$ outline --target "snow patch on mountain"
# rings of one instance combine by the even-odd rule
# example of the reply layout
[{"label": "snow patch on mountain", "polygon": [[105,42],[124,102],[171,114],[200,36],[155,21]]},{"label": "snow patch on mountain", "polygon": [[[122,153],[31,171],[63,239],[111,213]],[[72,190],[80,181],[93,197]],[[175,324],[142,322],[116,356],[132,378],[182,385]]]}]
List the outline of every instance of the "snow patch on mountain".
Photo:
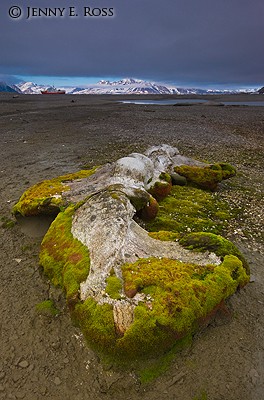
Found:
[{"label": "snow patch on mountain", "polygon": [[[246,92],[249,93],[257,93],[257,89],[237,90],[202,89],[194,88],[181,88],[170,85],[159,83],[130,78],[125,78],[117,81],[101,80],[98,83],[84,87],[59,87],[59,89],[65,90],[67,94],[94,94],[98,95],[105,94],[113,95],[142,94],[168,94],[166,95],[175,94],[179,95],[182,94],[225,94]],[[40,94],[42,90],[47,90],[50,86],[41,85],[31,82],[22,82],[15,86],[24,94]]]},{"label": "snow patch on mountain", "polygon": [[43,85],[39,85],[35,83],[31,82],[23,82],[16,85],[20,90],[23,94],[41,94],[41,90],[46,90],[48,86]]}]

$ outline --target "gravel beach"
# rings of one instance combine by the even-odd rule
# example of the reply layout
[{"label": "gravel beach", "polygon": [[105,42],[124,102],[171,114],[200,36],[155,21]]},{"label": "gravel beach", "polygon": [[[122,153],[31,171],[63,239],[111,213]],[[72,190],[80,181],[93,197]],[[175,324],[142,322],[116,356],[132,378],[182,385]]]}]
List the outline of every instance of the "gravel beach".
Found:
[{"label": "gravel beach", "polygon": [[[264,400],[264,323],[263,188],[264,106],[219,106],[223,101],[264,101],[263,95],[202,96],[211,102],[207,104],[172,106],[121,104],[122,99],[143,99],[145,96],[102,96],[78,95],[52,96],[0,94],[0,195],[1,199],[0,218],[0,296],[1,334],[0,357],[0,399],[50,400],[129,400],[146,399],[161,400]],[[61,291],[52,287],[39,269],[38,257],[41,240],[50,222],[48,218],[16,222],[11,213],[12,207],[28,187],[42,180],[115,160],[132,152],[142,152],[149,146],[164,143],[177,147],[183,155],[211,162],[229,162],[237,168],[237,176],[219,186],[219,195],[237,210],[236,217],[229,226],[226,237],[235,243],[248,260],[251,271],[251,282],[228,301],[229,312],[219,314],[204,331],[194,337],[192,345],[178,354],[164,374],[150,384],[141,384],[133,372],[119,371],[110,366],[104,366],[93,352],[85,345],[81,332],[72,323]],[[51,298],[61,312],[55,317],[37,314],[35,305]],[[157,99],[166,97],[152,96]]]}]

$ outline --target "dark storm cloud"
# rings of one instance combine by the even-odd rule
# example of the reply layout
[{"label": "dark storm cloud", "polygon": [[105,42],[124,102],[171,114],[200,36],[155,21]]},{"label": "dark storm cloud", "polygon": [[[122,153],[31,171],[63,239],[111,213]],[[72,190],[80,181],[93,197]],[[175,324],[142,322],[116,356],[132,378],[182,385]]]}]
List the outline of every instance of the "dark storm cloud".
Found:
[{"label": "dark storm cloud", "polygon": [[[27,75],[90,76],[127,76],[174,82],[194,82],[202,84],[212,83],[245,84],[264,84],[264,55],[263,48],[264,26],[263,22],[264,12],[264,4],[263,0],[93,0],[89,1],[71,0],[61,0],[15,1],[15,5],[20,5],[24,12],[24,18],[13,20],[7,15],[11,4],[10,0],[2,0],[0,7],[0,42],[1,46],[0,73]],[[69,6],[74,6],[79,13],[79,17],[36,18],[26,19],[27,7],[65,7],[67,12]],[[114,8],[115,17],[82,17],[83,6]]]}]

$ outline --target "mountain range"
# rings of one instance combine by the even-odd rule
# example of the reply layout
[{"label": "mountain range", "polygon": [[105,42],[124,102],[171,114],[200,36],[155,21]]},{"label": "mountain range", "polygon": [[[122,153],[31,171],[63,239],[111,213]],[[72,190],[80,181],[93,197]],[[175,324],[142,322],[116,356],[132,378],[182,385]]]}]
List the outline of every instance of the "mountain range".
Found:
[{"label": "mountain range", "polygon": [[11,92],[15,93],[20,90],[17,90],[17,88],[15,88],[9,85],[4,82],[0,82],[0,92],[9,92],[13,93]]},{"label": "mountain range", "polygon": [[[124,95],[131,94],[199,94],[225,94],[246,92],[249,93],[261,93],[257,89],[239,90],[228,90],[189,88],[181,88],[169,85],[168,85],[136,79],[129,78],[115,81],[102,80],[95,84],[84,87],[78,87],[68,86],[59,88],[66,91],[67,94],[111,94],[115,95],[124,94]],[[31,82],[24,82],[14,85],[8,85],[4,82],[0,82],[0,91],[9,92],[17,92],[23,94],[40,94],[42,90],[48,90],[53,88],[48,85],[41,85]]]}]

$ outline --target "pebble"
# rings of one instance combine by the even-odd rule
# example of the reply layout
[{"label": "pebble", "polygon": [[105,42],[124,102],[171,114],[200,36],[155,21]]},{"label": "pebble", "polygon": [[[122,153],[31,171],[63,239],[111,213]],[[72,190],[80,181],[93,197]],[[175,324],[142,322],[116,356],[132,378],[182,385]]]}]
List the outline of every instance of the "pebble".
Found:
[{"label": "pebble", "polygon": [[57,384],[57,386],[61,384],[61,381],[59,377],[55,377],[54,382],[56,386]]},{"label": "pebble", "polygon": [[26,394],[24,393],[26,392],[20,391],[16,393],[16,398],[19,399],[24,399]]},{"label": "pebble", "polygon": [[39,389],[39,391],[43,396],[48,393],[46,392],[48,391],[46,387],[45,386],[41,386]]},{"label": "pebble", "polygon": [[3,371],[1,372],[0,373],[0,380],[2,380],[5,376],[5,372]]},{"label": "pebble", "polygon": [[30,373],[32,370],[33,372],[34,367],[34,366],[35,365],[31,364],[28,369]]},{"label": "pebble", "polygon": [[5,389],[3,385],[0,385],[0,392],[3,392]]},{"label": "pebble", "polygon": [[259,375],[256,369],[252,369],[249,371],[249,375],[251,379],[252,384],[254,384],[254,386],[257,382],[259,377]]},{"label": "pebble", "polygon": [[20,362],[19,363],[18,365],[22,368],[27,368],[29,365],[28,361],[24,360]]},{"label": "pebble", "polygon": [[12,379],[14,383],[18,382],[22,377],[21,375],[21,371],[17,370],[15,370],[12,375]]}]

